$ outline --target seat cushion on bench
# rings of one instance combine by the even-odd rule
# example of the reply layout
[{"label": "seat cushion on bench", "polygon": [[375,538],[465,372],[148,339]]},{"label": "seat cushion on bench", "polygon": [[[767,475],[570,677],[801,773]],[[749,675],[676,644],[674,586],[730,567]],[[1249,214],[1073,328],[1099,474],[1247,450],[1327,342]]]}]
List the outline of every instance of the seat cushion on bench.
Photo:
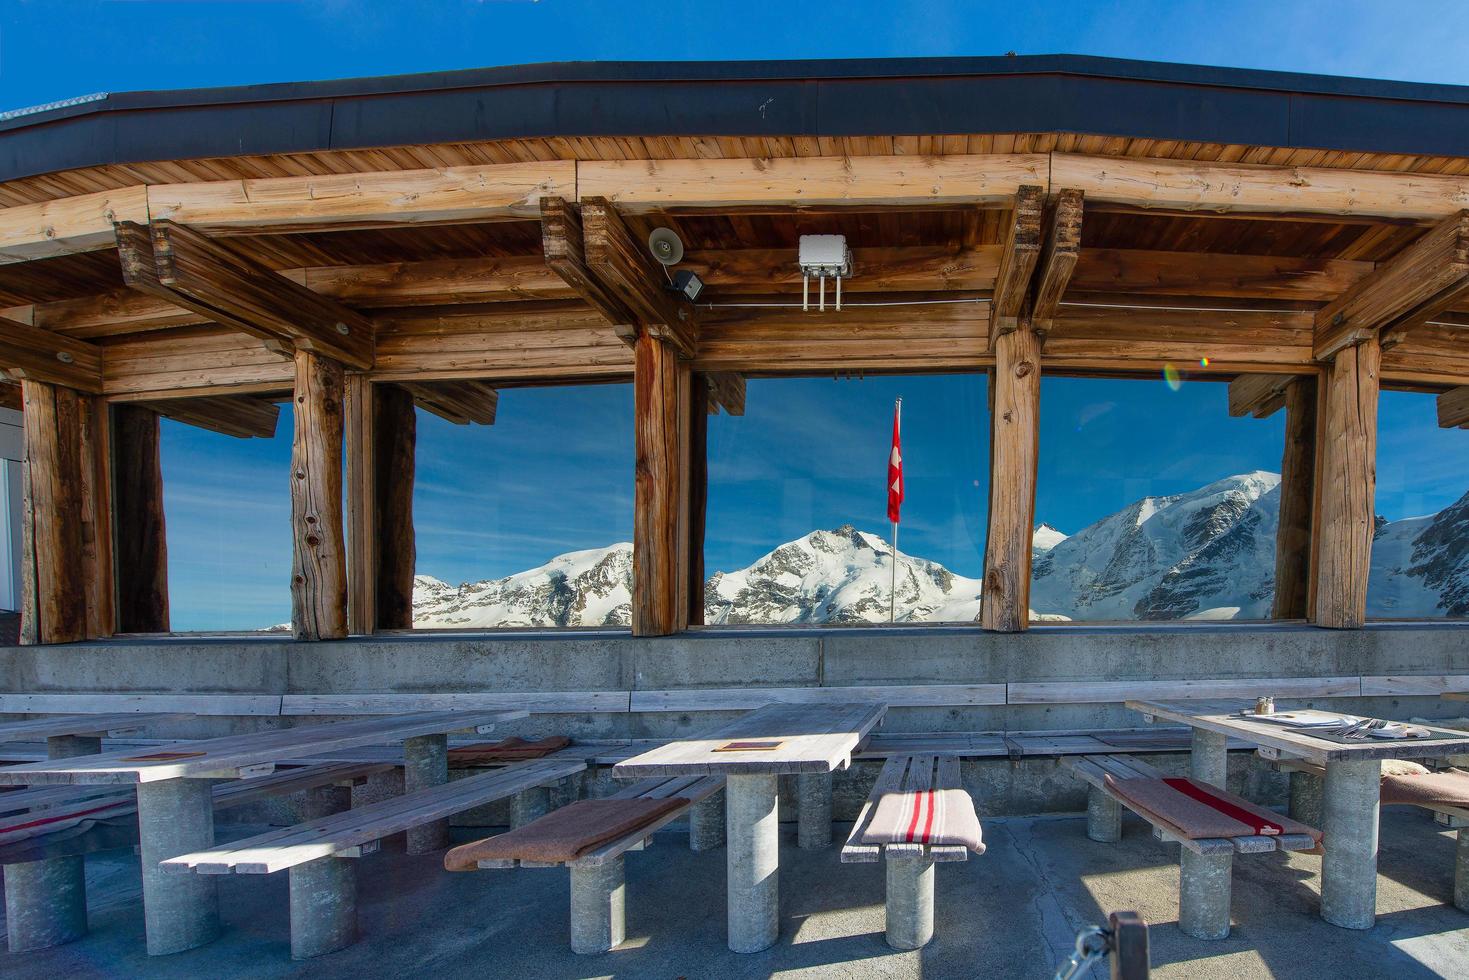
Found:
[{"label": "seat cushion on bench", "polygon": [[571,739],[564,736],[552,736],[532,741],[513,736],[499,741],[475,744],[453,748],[448,751],[449,764],[453,767],[461,767],[538,759],[571,745]]},{"label": "seat cushion on bench", "polygon": [[879,798],[873,817],[859,836],[857,843],[868,845],[884,845],[898,843],[920,843],[938,846],[964,846],[976,854],[985,853],[981,829],[971,798],[963,789],[949,789],[887,793]]},{"label": "seat cushion on bench", "polygon": [[1444,770],[1444,771],[1402,775],[1384,775],[1381,785],[1381,804],[1406,804],[1430,807],[1441,806],[1469,808],[1469,773],[1461,770]]},{"label": "seat cushion on bench", "polygon": [[667,814],[690,805],[691,800],[678,796],[662,799],[614,799],[582,800],[553,811],[524,826],[503,834],[455,847],[445,854],[445,869],[452,871],[475,871],[482,860],[519,860],[550,864],[571,861],[610,841],[627,836]]},{"label": "seat cushion on bench", "polygon": [[1190,839],[1224,838],[1265,835],[1296,834],[1308,835],[1320,842],[1320,831],[1211,785],[1189,779],[1117,778],[1107,773],[1105,785],[1128,805],[1146,817],[1152,815]]}]

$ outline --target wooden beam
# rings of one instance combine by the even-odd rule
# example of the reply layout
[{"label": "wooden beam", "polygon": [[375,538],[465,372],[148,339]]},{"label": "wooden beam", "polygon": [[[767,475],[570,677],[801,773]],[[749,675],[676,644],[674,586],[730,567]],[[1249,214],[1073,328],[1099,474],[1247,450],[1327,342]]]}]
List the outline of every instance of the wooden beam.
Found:
[{"label": "wooden beam", "polygon": [[49,331],[0,317],[0,371],[11,378],[60,385],[79,391],[95,393],[102,390],[101,352],[95,345],[55,334]]},{"label": "wooden beam", "polygon": [[808,157],[749,159],[705,159],[581,161],[578,165],[578,191],[582,197],[604,198],[626,214],[681,208],[763,209],[844,208],[884,206],[1008,206],[1022,184],[1047,184],[1048,159],[1045,154],[996,154],[992,155]]},{"label": "wooden beam", "polygon": [[86,637],[93,639],[111,637],[116,631],[116,610],[117,604],[114,524],[115,507],[111,421],[109,406],[99,397],[77,394],[80,422],[82,561],[86,591],[85,606]]},{"label": "wooden beam", "polygon": [[113,244],[113,224],[117,221],[148,221],[148,193],[145,187],[139,185],[0,209],[0,265],[110,248]]},{"label": "wooden beam", "polygon": [[726,372],[715,372],[701,375],[707,390],[707,395],[704,400],[707,404],[707,414],[716,414],[721,408],[730,416],[743,416],[745,409],[746,382],[744,377],[736,373]]},{"label": "wooden beam", "polygon": [[292,590],[292,630],[297,640],[337,639],[347,636],[347,595],[342,510],[342,475],[344,374],[341,365],[309,351],[297,351],[295,356],[294,425],[291,471],[293,553]]},{"label": "wooden beam", "polygon": [[1248,374],[1237,376],[1228,386],[1228,412],[1231,417],[1251,416],[1255,418],[1267,418],[1286,405],[1286,390],[1295,380],[1292,376],[1275,374]]},{"label": "wooden beam", "polygon": [[1026,318],[1031,328],[1041,332],[1042,338],[1051,330],[1054,318],[1071,279],[1077,263],[1081,244],[1084,195],[1080,190],[1066,188],[1058,193],[1050,207],[1049,219],[1033,288],[1028,298]]},{"label": "wooden beam", "polygon": [[407,629],[413,627],[413,587],[416,563],[416,538],[413,517],[413,494],[416,466],[416,421],[413,396],[406,390],[396,385],[374,385],[375,399],[372,452],[374,481],[376,561],[374,580],[377,629]]},{"label": "wooden beam", "polygon": [[1284,388],[1285,416],[1285,434],[1281,470],[1279,518],[1276,542],[1275,586],[1271,619],[1305,619],[1309,611],[1311,550],[1317,425],[1317,380],[1313,377],[1291,379]]},{"label": "wooden beam", "polygon": [[344,380],[344,458],[346,489],[346,529],[348,592],[348,630],[350,635],[369,635],[377,628],[377,519],[375,447],[376,387],[364,373],[349,373]]},{"label": "wooden beam", "polygon": [[1318,360],[1328,360],[1345,347],[1375,336],[1385,329],[1409,329],[1450,308],[1469,293],[1469,209],[1446,218],[1420,238],[1316,313],[1314,353]]},{"label": "wooden beam", "polygon": [[113,432],[113,474],[116,554],[125,558],[117,564],[117,630],[126,633],[166,633],[170,630],[169,611],[167,546],[159,438],[160,434],[159,414],[150,408],[136,405],[116,405],[111,408]]},{"label": "wooden beam", "polygon": [[1437,400],[1437,414],[1439,426],[1445,428],[1469,428],[1469,385],[1465,385],[1440,394]]},{"label": "wooden beam", "polygon": [[499,393],[487,383],[471,380],[451,381],[403,382],[402,387],[406,388],[418,406],[443,419],[457,425],[477,424],[494,425]]},{"label": "wooden beam", "polygon": [[150,228],[158,280],[164,286],[214,310],[218,321],[243,327],[360,369],[372,367],[375,329],[366,317],[283,276],[192,229],[166,221],[155,221]]},{"label": "wooden beam", "polygon": [[23,556],[24,577],[34,590],[34,598],[22,604],[34,614],[34,624],[23,631],[32,642],[44,644],[72,642],[86,638],[88,586],[83,561],[84,536],[82,490],[81,397],[72,389],[30,380],[22,382],[26,449],[27,496],[24,504],[31,528],[30,545]]},{"label": "wooden beam", "polygon": [[1073,291],[1154,296],[1207,297],[1301,301],[1313,302],[1333,300],[1374,270],[1373,262],[1333,259],[1304,259],[1291,257],[1131,249],[1081,248],[1070,286]]},{"label": "wooden beam", "polygon": [[1001,336],[995,344],[996,365],[993,373],[992,394],[989,514],[980,620],[985,629],[1013,632],[1028,628],[1040,400],[1041,338],[1034,330],[1017,330]]},{"label": "wooden beam", "polygon": [[631,234],[620,215],[605,199],[584,198],[582,209],[584,250],[587,268],[618,301],[629,310],[640,327],[673,346],[683,358],[693,357],[697,346],[697,322],[693,306],[682,302],[675,293],[666,288],[666,272]]},{"label": "wooden beam", "polygon": [[276,403],[250,395],[222,395],[171,399],[140,403],[158,413],[175,421],[238,438],[274,438],[280,409]]},{"label": "wooden beam", "polygon": [[[707,376],[694,374],[689,385],[690,403],[687,416],[689,429],[688,446],[688,572],[686,578],[688,593],[688,625],[703,625],[705,621],[705,568],[704,553],[706,537],[708,489],[708,434],[709,416],[716,412],[714,386]],[[743,383],[741,378],[740,391],[742,412]]]},{"label": "wooden beam", "polygon": [[1045,195],[1044,189],[1036,185],[1023,185],[1018,189],[1012,210],[1008,229],[1002,240],[1003,252],[995,285],[990,317],[990,338],[992,344],[999,337],[1016,330],[1027,298],[1031,280],[1042,246],[1042,219]]},{"label": "wooden beam", "polygon": [[690,571],[689,473],[691,381],[690,367],[670,344],[644,333],[635,346],[635,500],[632,611],[632,632],[640,636],[666,635],[683,631],[689,623]]},{"label": "wooden beam", "polygon": [[613,328],[614,333],[630,345],[636,341],[637,321],[635,316],[615,293],[587,268],[584,246],[584,236],[581,214],[562,197],[548,197],[541,200],[542,242],[546,266],[565,282],[572,292],[601,314]]},{"label": "wooden beam", "polygon": [[1356,628],[1364,625],[1374,519],[1376,428],[1379,388],[1380,346],[1374,336],[1340,351],[1325,370],[1321,382],[1319,434],[1315,485],[1318,517],[1313,538],[1312,618],[1318,625],[1331,628]]},{"label": "wooden beam", "polygon": [[1243,165],[1054,153],[1050,157],[1051,186],[1082,189],[1089,203],[1121,204],[1134,208],[1229,214],[1302,215],[1330,215],[1353,219],[1374,218],[1429,223],[1469,207],[1469,178],[1342,169]]},{"label": "wooden beam", "polygon": [[536,218],[540,197],[551,195],[576,199],[577,165],[573,160],[505,164],[157,185],[148,187],[148,206],[151,219],[172,221],[223,234],[283,233]]}]

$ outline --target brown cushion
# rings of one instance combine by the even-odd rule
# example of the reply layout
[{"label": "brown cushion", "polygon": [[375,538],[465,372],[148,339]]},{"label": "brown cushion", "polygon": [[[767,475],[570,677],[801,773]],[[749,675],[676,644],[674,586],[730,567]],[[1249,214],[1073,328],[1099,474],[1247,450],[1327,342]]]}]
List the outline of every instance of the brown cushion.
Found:
[{"label": "brown cushion", "polygon": [[1384,776],[1381,785],[1381,803],[1386,804],[1407,804],[1423,806],[1445,806],[1469,808],[1469,773],[1457,769],[1417,774]]},{"label": "brown cushion", "polygon": [[661,817],[690,805],[688,798],[673,797],[665,799],[617,799],[583,800],[553,811],[526,825],[506,833],[453,848],[446,853],[444,863],[448,871],[475,871],[480,860],[525,860],[544,863],[563,863],[584,855],[600,846],[628,835],[653,823]]},{"label": "brown cushion", "polygon": [[[1107,774],[1106,785],[1144,816],[1152,816],[1187,839],[1222,838],[1257,835],[1254,827],[1174,788],[1162,779],[1133,778],[1119,779]],[[1320,831],[1213,786],[1204,784],[1202,788],[1233,806],[1259,819],[1280,826],[1282,834],[1308,835],[1319,841],[1321,837]]]}]

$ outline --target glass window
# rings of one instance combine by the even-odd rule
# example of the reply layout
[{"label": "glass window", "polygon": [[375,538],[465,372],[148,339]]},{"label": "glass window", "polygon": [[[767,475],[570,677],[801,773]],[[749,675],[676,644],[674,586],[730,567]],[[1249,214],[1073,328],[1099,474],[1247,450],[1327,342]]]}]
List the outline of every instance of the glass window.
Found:
[{"label": "glass window", "polygon": [[1438,428],[1435,396],[1420,393],[1384,391],[1379,399],[1377,474],[1375,509],[1377,526],[1373,544],[1368,592],[1368,617],[1398,619],[1469,617],[1469,431]]},{"label": "glass window", "polygon": [[1031,604],[1033,619],[1103,621],[1269,618],[1273,598],[1280,467],[1284,445],[1284,411],[1263,419],[1229,417],[1227,383],[1187,380],[1172,373],[1157,381],[1045,377],[1042,382],[1040,446]]},{"label": "glass window", "polygon": [[501,390],[494,426],[456,426],[420,409],[416,416],[417,436],[413,505],[417,553],[414,598],[415,628],[577,627],[626,626],[630,623],[631,548],[634,485],[633,386],[620,384]]},{"label": "glass window", "polygon": [[293,423],[290,401],[282,404],[274,438],[240,439],[162,418],[160,442],[168,568],[170,626],[173,631],[253,631],[277,628],[288,633],[291,615],[291,509],[289,479]]},{"label": "glass window", "polygon": [[[743,417],[713,416],[708,419],[708,502],[704,548],[706,624],[816,624],[897,622],[974,621],[978,615],[987,514],[988,474],[988,417],[986,379],[977,375],[878,377],[852,381],[823,378],[749,380]],[[896,602],[893,598],[892,526],[887,517],[887,474],[895,399],[902,398],[902,466],[906,485],[899,529]]]}]

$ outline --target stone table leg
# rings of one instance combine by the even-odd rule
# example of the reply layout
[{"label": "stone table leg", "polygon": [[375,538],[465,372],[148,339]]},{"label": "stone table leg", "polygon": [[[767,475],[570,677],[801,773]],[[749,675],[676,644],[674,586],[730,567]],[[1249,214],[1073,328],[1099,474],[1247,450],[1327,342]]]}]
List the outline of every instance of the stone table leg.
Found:
[{"label": "stone table leg", "polygon": [[1345,928],[1366,929],[1373,927],[1375,916],[1381,764],[1378,760],[1328,761],[1326,768],[1323,805],[1325,852],[1322,859],[1321,914],[1326,921]]},{"label": "stone table leg", "polygon": [[1114,843],[1119,841],[1121,837],[1122,808],[1118,801],[1112,798],[1095,785],[1088,788],[1087,807],[1087,835],[1090,840],[1107,843]]},{"label": "stone table leg", "polygon": [[777,941],[779,930],[778,876],[779,846],[777,799],[778,776],[770,774],[728,775],[726,784],[727,824],[727,924],[729,949],[739,953],[754,953],[770,947]]},{"label": "stone table leg", "polygon": [[1454,906],[1462,911],[1469,912],[1469,827],[1459,829],[1457,836],[1453,900]]},{"label": "stone table leg", "polygon": [[516,829],[532,822],[551,811],[551,797],[550,788],[545,786],[536,786],[521,791],[512,796],[510,829]]},{"label": "stone table leg", "polygon": [[1289,775],[1290,784],[1288,813],[1291,818],[1312,827],[1321,828],[1322,820],[1323,778],[1313,773],[1292,770]]},{"label": "stone table leg", "polygon": [[145,922],[148,954],[162,955],[191,949],[212,942],[219,934],[217,881],[209,875],[165,873],[158,866],[161,861],[186,853],[214,847],[212,786],[210,780],[179,778],[138,784],[137,790]]},{"label": "stone table leg", "polygon": [[569,865],[570,875],[570,934],[572,951],[578,954],[595,954],[608,952],[623,942],[625,935],[625,899],[624,858],[619,856],[613,860],[598,866]]},{"label": "stone table leg", "polygon": [[8,948],[11,953],[29,952],[74,941],[87,934],[87,912],[83,857],[78,855],[7,865],[4,870],[4,892]]},{"label": "stone table leg", "polygon": [[934,929],[934,868],[932,859],[923,848],[915,848],[910,852],[901,852],[889,847],[886,854],[886,941],[890,947],[900,950],[920,949],[931,940]]},{"label": "stone table leg", "polygon": [[[448,783],[447,734],[412,737],[404,741],[404,794]],[[406,852],[411,855],[426,854],[445,849],[449,845],[448,819],[441,819],[407,830]]]},{"label": "stone table leg", "polygon": [[1227,737],[1223,734],[1210,731],[1195,727],[1192,731],[1191,756],[1190,762],[1192,778],[1221,788],[1226,788],[1227,766]]},{"label": "stone table leg", "polygon": [[691,851],[700,852],[724,846],[726,833],[726,816],[725,791],[721,789],[695,804],[689,809],[689,842]]},{"label": "stone table leg", "polygon": [[[288,869],[291,948],[293,959],[306,959],[340,950],[357,942],[355,859],[327,856]],[[351,789],[345,786],[322,786],[307,790],[305,813],[306,820],[313,820],[349,810],[351,805]]]},{"label": "stone table leg", "polygon": [[803,849],[824,849],[832,843],[832,773],[801,773],[796,776],[798,803],[798,846]]}]

